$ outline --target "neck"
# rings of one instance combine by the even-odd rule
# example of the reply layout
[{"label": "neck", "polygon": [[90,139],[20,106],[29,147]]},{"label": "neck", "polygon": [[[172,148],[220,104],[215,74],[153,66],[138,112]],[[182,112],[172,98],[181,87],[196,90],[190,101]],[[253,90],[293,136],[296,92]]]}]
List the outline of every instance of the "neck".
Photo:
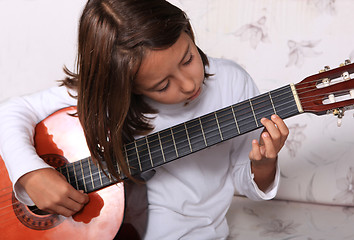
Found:
[{"label": "neck", "polygon": [[[263,126],[260,121],[263,118],[269,118],[275,113],[283,119],[296,115],[302,112],[296,100],[297,96],[293,86],[289,85],[255,97],[188,121],[158,132],[146,136],[124,145],[124,152],[130,174],[134,176],[180,158],[227,140],[242,135],[259,128]],[[91,158],[87,158],[61,167],[59,170],[76,189],[84,190],[86,192],[91,192],[112,184],[116,182],[106,171],[104,172],[91,162]],[[127,179],[122,173],[117,165],[116,168],[122,179]]]}]

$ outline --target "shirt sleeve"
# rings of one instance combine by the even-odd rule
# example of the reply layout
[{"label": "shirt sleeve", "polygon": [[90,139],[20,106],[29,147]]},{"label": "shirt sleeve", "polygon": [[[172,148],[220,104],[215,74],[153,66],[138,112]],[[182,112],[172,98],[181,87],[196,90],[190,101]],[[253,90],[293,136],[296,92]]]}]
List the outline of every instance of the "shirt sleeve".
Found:
[{"label": "shirt sleeve", "polygon": [[18,179],[25,174],[32,171],[51,167],[47,164],[38,156],[34,147],[34,131],[36,124],[54,112],[65,107],[76,105],[76,100],[68,94],[66,87],[54,87],[49,89],[25,96],[12,98],[0,105],[0,152],[5,164],[11,181],[13,185],[14,193],[18,200],[28,205],[33,205],[33,202],[18,182]]},{"label": "shirt sleeve", "polygon": [[[254,176],[251,170],[251,163],[249,157],[249,153],[252,147],[251,143],[253,139],[258,139],[262,130],[262,128],[233,139],[233,148],[231,154],[233,170],[232,171],[232,175],[236,189],[239,194],[244,195],[253,200],[268,200],[274,198],[278,190],[279,184],[280,174],[279,165],[276,166],[276,175],[273,184],[264,192],[260,190],[254,180]],[[238,91],[233,94],[236,97],[235,102],[239,102],[253,97],[259,95],[258,89],[252,79],[246,71],[239,67],[241,73],[237,74],[238,80],[233,83],[237,85],[232,88]]]},{"label": "shirt sleeve", "polygon": [[239,139],[233,143],[234,147],[231,156],[234,163],[232,171],[232,175],[234,182],[235,188],[238,193],[247,197],[253,200],[268,200],[274,198],[278,190],[280,178],[280,172],[278,164],[276,167],[276,173],[275,178],[271,186],[264,192],[260,190],[254,180],[254,176],[251,170],[251,163],[248,156],[251,149],[251,141],[254,139],[258,139],[261,129],[259,129],[251,133],[238,137]]}]

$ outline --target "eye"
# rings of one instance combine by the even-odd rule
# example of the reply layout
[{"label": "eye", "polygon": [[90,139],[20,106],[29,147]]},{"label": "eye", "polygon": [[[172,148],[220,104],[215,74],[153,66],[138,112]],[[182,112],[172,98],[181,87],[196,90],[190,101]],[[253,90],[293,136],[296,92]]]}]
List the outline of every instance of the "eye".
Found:
[{"label": "eye", "polygon": [[161,89],[157,90],[159,92],[163,92],[167,90],[169,86],[169,80],[166,85]]},{"label": "eye", "polygon": [[193,54],[191,54],[189,59],[187,59],[189,60],[182,64],[185,66],[188,65],[192,62],[193,58]]}]

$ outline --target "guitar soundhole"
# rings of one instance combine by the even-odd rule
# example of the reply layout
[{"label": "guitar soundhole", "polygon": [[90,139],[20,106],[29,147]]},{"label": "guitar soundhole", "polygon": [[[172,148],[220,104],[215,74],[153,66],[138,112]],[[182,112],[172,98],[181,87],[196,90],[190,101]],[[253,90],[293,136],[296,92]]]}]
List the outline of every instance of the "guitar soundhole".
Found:
[{"label": "guitar soundhole", "polygon": [[50,213],[49,213],[37,208],[36,206],[28,206],[28,209],[33,213],[37,215],[43,215],[41,216],[46,215],[50,215]]},{"label": "guitar soundhole", "polygon": [[12,204],[14,212],[19,221],[24,225],[29,228],[35,230],[46,230],[55,227],[64,221],[64,217],[60,217],[59,215],[49,214],[41,210],[34,206],[35,207],[29,207],[25,205],[20,202],[15,198],[14,194],[12,194]]}]

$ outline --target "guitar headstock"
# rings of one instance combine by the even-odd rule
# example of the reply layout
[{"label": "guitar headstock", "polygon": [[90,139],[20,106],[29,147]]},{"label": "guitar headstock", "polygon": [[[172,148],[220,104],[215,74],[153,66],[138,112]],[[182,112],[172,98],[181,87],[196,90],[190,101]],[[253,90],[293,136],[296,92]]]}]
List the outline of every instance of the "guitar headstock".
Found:
[{"label": "guitar headstock", "polygon": [[342,119],[345,110],[354,108],[354,64],[347,60],[345,63],[340,65],[340,67],[333,69],[329,69],[329,67],[325,67],[320,73],[307,77],[302,81],[295,85],[298,96],[304,112],[310,112],[319,115],[330,113],[332,113]]}]

